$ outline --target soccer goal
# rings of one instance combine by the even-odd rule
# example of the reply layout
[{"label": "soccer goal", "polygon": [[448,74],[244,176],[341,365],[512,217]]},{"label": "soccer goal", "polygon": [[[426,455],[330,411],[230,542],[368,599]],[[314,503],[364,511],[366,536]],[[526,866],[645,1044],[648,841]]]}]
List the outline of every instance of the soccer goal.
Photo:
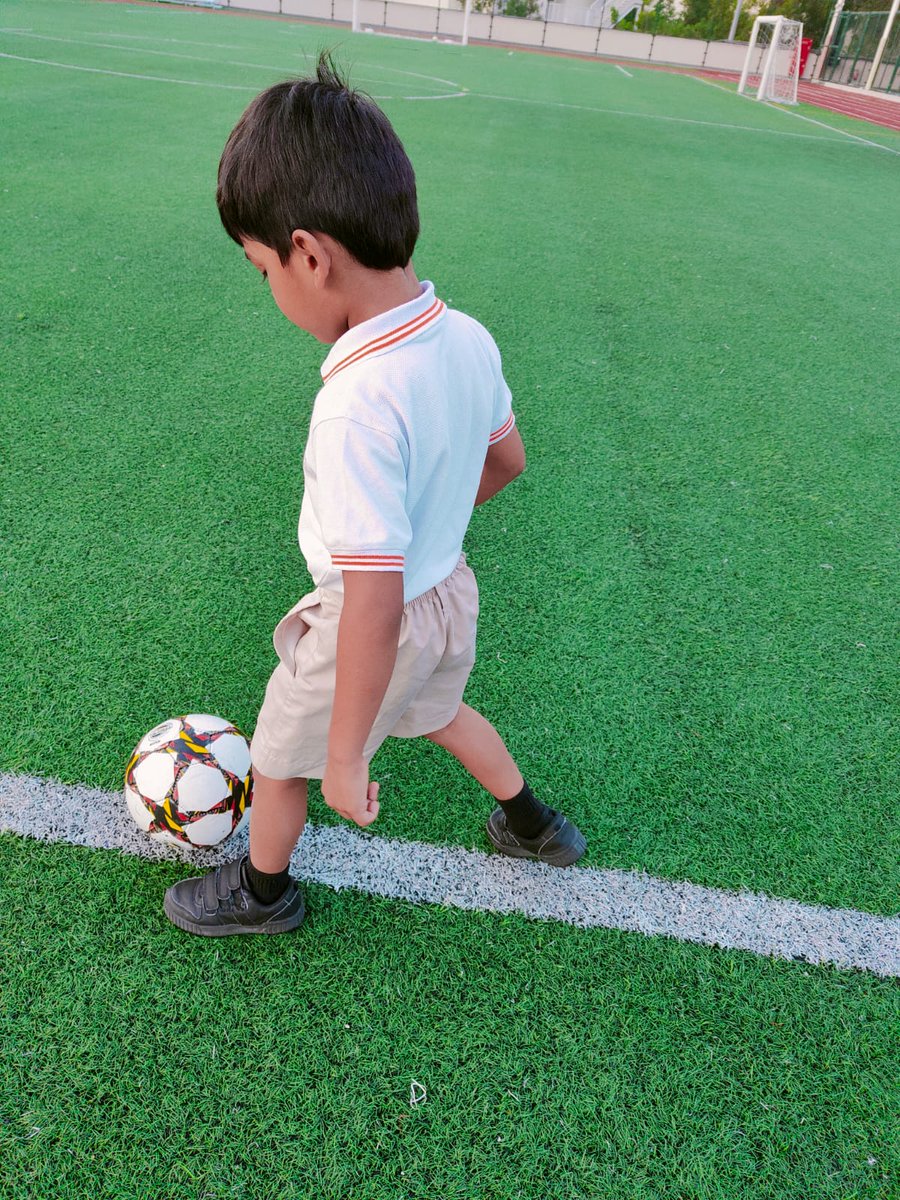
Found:
[{"label": "soccer goal", "polygon": [[741,94],[756,92],[756,100],[773,101],[784,104],[796,104],[801,43],[803,24],[780,16],[755,18],[738,90]]}]

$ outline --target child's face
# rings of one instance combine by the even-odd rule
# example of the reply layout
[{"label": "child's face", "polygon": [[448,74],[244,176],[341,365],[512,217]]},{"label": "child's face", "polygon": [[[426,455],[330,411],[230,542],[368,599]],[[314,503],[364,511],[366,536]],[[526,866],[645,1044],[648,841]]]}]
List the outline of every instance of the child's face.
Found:
[{"label": "child's face", "polygon": [[302,244],[294,247],[287,264],[283,265],[277,252],[265,244],[246,238],[242,243],[247,258],[267,280],[275,303],[287,319],[322,342],[331,343],[343,332],[325,294],[321,258],[316,256],[317,245]]}]

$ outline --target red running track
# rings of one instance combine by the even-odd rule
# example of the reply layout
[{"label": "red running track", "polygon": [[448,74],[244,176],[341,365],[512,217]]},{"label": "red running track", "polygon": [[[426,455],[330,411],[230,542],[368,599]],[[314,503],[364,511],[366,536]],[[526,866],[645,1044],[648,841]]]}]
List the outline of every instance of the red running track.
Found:
[{"label": "red running track", "polygon": [[843,114],[900,132],[900,101],[886,99],[827,86],[819,83],[800,82],[798,89],[798,99],[803,102]]},{"label": "red running track", "polygon": [[[900,132],[900,100],[893,100],[825,85],[820,83],[800,82],[798,86],[798,97],[799,101]],[[691,73],[711,79],[737,79],[738,75],[728,72],[700,71]]]}]

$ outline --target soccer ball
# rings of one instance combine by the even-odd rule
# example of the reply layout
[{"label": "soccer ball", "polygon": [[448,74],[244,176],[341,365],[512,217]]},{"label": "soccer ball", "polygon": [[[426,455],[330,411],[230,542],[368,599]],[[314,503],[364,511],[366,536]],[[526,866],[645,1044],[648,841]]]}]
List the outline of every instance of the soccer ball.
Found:
[{"label": "soccer ball", "polygon": [[157,841],[202,848],[219,844],[247,822],[252,795],[249,743],[233,724],[219,717],[206,714],[192,714],[165,721],[148,732],[137,745],[128,763],[125,778],[125,800],[137,826]]}]

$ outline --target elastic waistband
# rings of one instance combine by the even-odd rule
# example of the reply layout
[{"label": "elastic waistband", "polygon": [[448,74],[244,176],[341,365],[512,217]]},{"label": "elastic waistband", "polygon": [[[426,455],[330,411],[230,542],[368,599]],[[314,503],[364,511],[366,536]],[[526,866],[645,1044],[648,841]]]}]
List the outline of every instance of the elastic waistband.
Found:
[{"label": "elastic waistband", "polygon": [[452,585],[455,578],[467,565],[466,555],[462,553],[454,569],[451,574],[428,590],[404,604],[404,612],[426,602],[433,600],[441,591]]}]

